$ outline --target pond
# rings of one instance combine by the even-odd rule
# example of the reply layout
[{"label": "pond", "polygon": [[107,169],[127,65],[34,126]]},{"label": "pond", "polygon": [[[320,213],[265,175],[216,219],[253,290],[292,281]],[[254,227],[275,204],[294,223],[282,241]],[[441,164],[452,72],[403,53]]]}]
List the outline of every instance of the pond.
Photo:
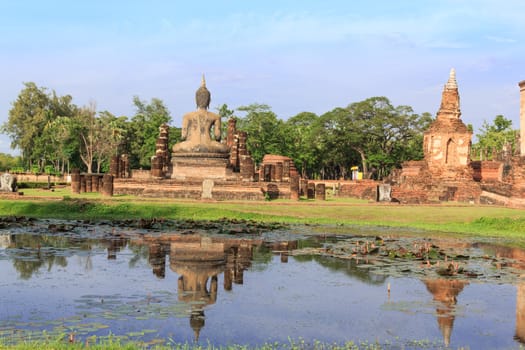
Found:
[{"label": "pond", "polygon": [[0,225],[0,338],[12,341],[64,335],[74,341],[87,341],[115,336],[148,344],[191,343],[222,345],[235,344],[258,345],[277,342],[286,345],[291,339],[311,344],[316,341],[343,344],[347,341],[377,343],[386,348],[457,348],[462,346],[477,349],[519,348],[525,337],[525,283],[521,277],[525,263],[525,251],[486,242],[405,236],[382,228],[370,229],[365,233],[351,227],[338,228],[297,226],[283,227],[231,222],[211,223],[207,225],[169,223],[103,222],[99,223],[13,219]]}]

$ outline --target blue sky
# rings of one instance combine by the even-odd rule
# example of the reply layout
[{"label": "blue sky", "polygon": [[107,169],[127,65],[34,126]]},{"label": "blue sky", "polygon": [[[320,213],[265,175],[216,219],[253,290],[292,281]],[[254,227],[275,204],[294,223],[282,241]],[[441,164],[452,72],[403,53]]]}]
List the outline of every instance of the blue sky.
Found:
[{"label": "blue sky", "polygon": [[[347,0],[265,0],[181,1],[177,0],[125,1],[0,0],[0,124],[7,120],[9,110],[26,82],[32,81],[61,95],[71,94],[75,104],[82,106],[94,101],[98,110],[108,110],[114,114],[131,116],[134,111],[132,99],[135,95],[147,101],[154,97],[162,99],[170,110],[174,126],[180,126],[183,113],[195,109],[194,94],[199,85],[202,73],[206,75],[207,85],[212,94],[212,109],[226,102],[231,109],[252,103],[266,103],[282,120],[306,110],[319,114],[374,96],[386,96],[396,105],[411,105],[417,113],[429,112],[435,115],[439,107],[442,90],[452,66],[456,69],[461,98],[462,119],[478,130],[484,120],[491,121],[499,113],[511,119],[515,128],[519,128],[519,93],[518,82],[525,79],[525,0],[490,1],[486,0],[351,1]],[[11,152],[8,137],[0,135],[0,152]]]}]

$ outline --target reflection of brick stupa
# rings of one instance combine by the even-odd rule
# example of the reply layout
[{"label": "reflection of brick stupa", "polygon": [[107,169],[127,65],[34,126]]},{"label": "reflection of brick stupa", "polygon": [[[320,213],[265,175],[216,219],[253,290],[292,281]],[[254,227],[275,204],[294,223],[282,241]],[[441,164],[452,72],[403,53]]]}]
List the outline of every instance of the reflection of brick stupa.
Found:
[{"label": "reflection of brick stupa", "polygon": [[[525,250],[516,247],[500,246],[492,246],[489,244],[489,252],[496,257],[503,257],[507,259],[506,266],[521,270],[525,270]],[[516,316],[515,339],[519,341],[521,344],[525,344],[525,283],[522,282],[516,286],[517,291],[516,302]],[[501,266],[496,265],[497,269]]]},{"label": "reflection of brick stupa", "polygon": [[450,343],[450,339],[453,327],[454,319],[455,306],[457,302],[457,297],[459,294],[468,283],[463,281],[442,279],[436,279],[432,280],[425,280],[424,283],[426,285],[427,289],[433,296],[434,301],[438,302],[436,309],[438,325],[443,336],[444,344],[448,347]]},{"label": "reflection of brick stupa", "polygon": [[517,286],[516,312],[516,324],[515,337],[520,343],[525,344],[525,284],[521,282],[521,284]]}]

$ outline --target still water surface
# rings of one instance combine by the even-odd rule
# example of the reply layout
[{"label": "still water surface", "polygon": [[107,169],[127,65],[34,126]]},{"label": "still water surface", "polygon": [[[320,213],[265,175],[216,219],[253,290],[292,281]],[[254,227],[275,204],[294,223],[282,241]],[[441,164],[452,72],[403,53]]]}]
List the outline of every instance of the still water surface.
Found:
[{"label": "still water surface", "polygon": [[[349,340],[375,342],[394,348],[410,347],[412,340],[420,340],[430,348],[467,346],[472,349],[512,349],[520,347],[520,338],[525,332],[525,283],[505,279],[501,281],[404,274],[387,274],[355,260],[302,253],[300,249],[323,246],[327,238],[298,236],[285,231],[252,236],[210,235],[199,233],[151,232],[94,225],[72,226],[58,233],[47,226],[33,225],[31,229],[0,229],[0,336],[10,339],[40,337],[43,329],[49,334],[74,334],[76,340],[84,340],[91,336],[103,337],[111,334],[148,343],[190,342],[211,343],[218,345],[239,344],[288,343],[290,339],[302,339],[310,344],[316,341],[343,343]],[[487,270],[502,268],[488,264]]]}]

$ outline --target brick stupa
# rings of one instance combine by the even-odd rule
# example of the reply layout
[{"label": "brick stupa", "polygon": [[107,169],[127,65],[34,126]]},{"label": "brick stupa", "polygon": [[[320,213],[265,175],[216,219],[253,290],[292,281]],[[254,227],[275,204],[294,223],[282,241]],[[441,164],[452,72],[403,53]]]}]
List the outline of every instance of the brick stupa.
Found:
[{"label": "brick stupa", "polygon": [[473,180],[473,170],[471,166],[470,153],[472,133],[460,118],[461,114],[459,92],[454,68],[450,70],[449,78],[443,89],[441,104],[435,120],[424,134],[423,146],[424,160],[420,161],[408,161],[404,163],[400,174],[396,175],[394,181],[397,185],[393,190],[393,197],[405,203],[422,203],[446,201],[455,201],[474,202],[479,201],[481,190],[479,184]]},{"label": "brick stupa", "polygon": [[461,114],[460,105],[460,100],[456,78],[455,70],[451,69],[449,78],[443,90],[441,104],[435,120],[424,134],[424,154],[427,165],[432,174],[442,178],[455,179],[462,179],[466,174],[468,179],[472,176],[464,172],[469,169],[470,159],[470,153],[472,133],[463,122],[460,118]]}]

